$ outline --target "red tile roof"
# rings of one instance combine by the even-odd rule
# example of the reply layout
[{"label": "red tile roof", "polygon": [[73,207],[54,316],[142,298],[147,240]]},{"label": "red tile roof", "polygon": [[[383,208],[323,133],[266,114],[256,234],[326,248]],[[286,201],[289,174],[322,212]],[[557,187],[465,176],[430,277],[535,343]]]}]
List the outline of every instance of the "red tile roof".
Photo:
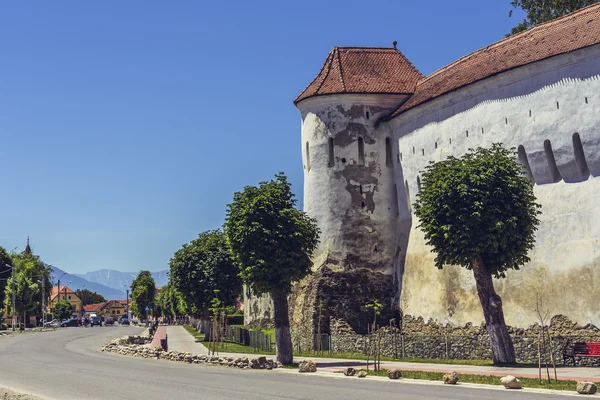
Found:
[{"label": "red tile roof", "polygon": [[294,101],[296,104],[310,97],[334,94],[351,93],[359,93],[363,94],[374,93],[399,94],[409,94],[414,92],[417,82],[424,77],[401,52],[393,48],[333,47],[318,75],[314,79]]},{"label": "red tile roof", "polygon": [[[71,289],[66,286],[61,285],[60,288],[60,295],[63,296],[66,294],[69,295],[71,294],[76,295]],[[58,292],[58,288],[59,287],[55,286],[53,287],[52,288],[50,298],[51,300],[55,298],[57,296]]]},{"label": "red tile roof", "polygon": [[100,303],[85,305],[84,307],[84,311],[87,312],[96,312],[102,310],[104,307],[105,302]]},{"label": "red tile roof", "polygon": [[125,308],[126,301],[124,300],[109,300],[104,302],[93,304],[85,305],[84,307],[84,311],[87,312],[98,312],[104,309],[111,308]]},{"label": "red tile roof", "polygon": [[491,76],[511,69],[558,55],[600,43],[600,2],[557,19],[537,26],[524,32],[509,37],[470,54],[435,72],[419,82],[413,95],[409,100],[398,108],[390,117],[396,116],[407,110],[447,93]]}]

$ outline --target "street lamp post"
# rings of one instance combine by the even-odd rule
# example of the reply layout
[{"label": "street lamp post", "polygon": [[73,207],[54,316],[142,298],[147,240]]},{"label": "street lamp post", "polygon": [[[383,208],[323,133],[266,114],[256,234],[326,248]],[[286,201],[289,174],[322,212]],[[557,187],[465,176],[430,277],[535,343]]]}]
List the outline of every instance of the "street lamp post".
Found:
[{"label": "street lamp post", "polygon": [[37,283],[41,283],[42,287],[42,309],[41,307],[42,313],[42,329],[45,325],[45,316],[44,291],[44,277],[42,276],[41,280],[38,280]]},{"label": "street lamp post", "polygon": [[128,306],[129,304],[128,300],[129,294],[129,287],[126,285],[123,286],[126,287],[126,315],[129,322],[130,320],[129,312],[129,308]]},{"label": "street lamp post", "polygon": [[15,295],[15,274],[14,267],[9,265],[10,264],[6,264],[4,265],[12,270],[12,309],[13,313],[12,320],[12,330],[14,333],[15,329],[15,308],[16,304]]},{"label": "street lamp post", "polygon": [[85,286],[87,285],[83,285],[83,286],[80,293],[82,294],[82,303],[80,313],[81,318],[83,318],[84,314],[85,300]]}]

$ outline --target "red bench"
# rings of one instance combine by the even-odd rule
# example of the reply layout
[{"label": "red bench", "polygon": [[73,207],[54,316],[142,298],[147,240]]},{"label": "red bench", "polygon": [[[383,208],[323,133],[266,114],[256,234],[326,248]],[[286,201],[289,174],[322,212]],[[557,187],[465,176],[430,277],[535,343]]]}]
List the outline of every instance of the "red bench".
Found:
[{"label": "red bench", "polygon": [[600,342],[575,342],[571,347],[569,342],[568,342],[563,352],[563,361],[566,366],[566,360],[571,359],[575,367],[576,365],[576,357],[583,358],[600,358]]}]

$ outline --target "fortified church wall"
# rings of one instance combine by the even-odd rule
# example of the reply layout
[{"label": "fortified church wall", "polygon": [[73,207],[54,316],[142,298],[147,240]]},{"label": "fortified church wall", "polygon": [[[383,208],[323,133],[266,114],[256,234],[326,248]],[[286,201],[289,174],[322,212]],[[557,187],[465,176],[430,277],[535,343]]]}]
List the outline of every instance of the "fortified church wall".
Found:
[{"label": "fortified church wall", "polygon": [[[542,207],[541,224],[536,234],[536,246],[530,254],[531,262],[518,271],[508,271],[506,279],[495,280],[495,286],[503,300],[507,325],[525,327],[537,321],[534,312],[538,292],[553,315],[563,314],[582,324],[589,322],[600,326],[600,206],[600,46],[596,46],[561,55],[495,76],[407,111],[388,122],[399,145],[402,162],[396,164],[396,176],[403,177],[406,189],[401,195],[414,203],[420,184],[420,175],[429,161],[440,161],[451,155],[460,158],[469,148],[488,147],[497,142],[519,149],[519,160],[525,167],[526,173],[535,183],[534,192]],[[413,217],[402,283],[402,298],[405,313],[459,324],[483,322],[483,315],[475,290],[472,272],[460,267],[449,266],[440,271],[434,267],[434,256],[426,245],[416,217]],[[410,216],[412,211],[405,207],[400,210],[400,215]]]},{"label": "fortified church wall", "polygon": [[[600,5],[595,5],[481,49],[425,77],[395,48],[333,48],[318,75],[295,101],[302,115],[301,147],[305,182],[304,203],[306,212],[316,219],[322,231],[321,242],[314,258],[314,273],[295,286],[290,301],[293,340],[304,348],[313,346],[313,333],[329,333],[341,322],[347,332],[363,333],[372,316],[364,306],[376,299],[384,303],[383,319],[397,317],[400,307],[405,314],[445,324],[480,324],[484,321],[471,272],[454,265],[438,271],[410,207],[420,189],[420,175],[429,162],[462,155],[470,148],[487,147],[496,142],[518,149],[518,159],[531,181],[543,213],[530,263],[517,271],[508,271],[507,278],[494,281],[502,300],[507,324],[523,328],[535,322],[534,307],[538,293],[552,315],[562,314],[582,325],[590,323],[600,326],[600,153]],[[246,324],[263,323],[272,317],[270,298],[246,295]]]}]

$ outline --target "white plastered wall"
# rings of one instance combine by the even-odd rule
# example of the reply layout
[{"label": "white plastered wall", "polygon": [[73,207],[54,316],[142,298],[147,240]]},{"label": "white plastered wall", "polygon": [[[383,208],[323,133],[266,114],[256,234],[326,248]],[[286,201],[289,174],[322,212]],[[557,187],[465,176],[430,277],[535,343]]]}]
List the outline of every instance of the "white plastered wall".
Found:
[{"label": "white plastered wall", "polygon": [[[496,287],[503,299],[507,324],[522,326],[535,322],[534,310],[536,294],[540,294],[551,314],[564,314],[578,322],[600,324],[600,46],[596,45],[515,69],[473,84],[407,111],[389,122],[402,160],[395,168],[396,184],[399,188],[399,232],[412,220],[402,283],[402,305],[409,314],[462,324],[468,322],[480,323],[484,319],[475,291],[472,273],[452,265],[439,272],[433,265],[434,256],[425,244],[422,233],[415,227],[419,224],[408,209],[404,181],[408,182],[410,200],[414,203],[419,175],[429,161],[438,161],[450,155],[461,156],[470,148],[487,147],[498,141],[509,147],[524,146],[535,184],[534,191],[543,208],[535,249],[530,254],[532,261],[519,271],[509,271],[507,279],[496,281]],[[581,157],[576,161],[573,139],[573,133],[579,133],[590,174],[581,169]],[[559,176],[552,172],[546,140],[550,141]]]}]

